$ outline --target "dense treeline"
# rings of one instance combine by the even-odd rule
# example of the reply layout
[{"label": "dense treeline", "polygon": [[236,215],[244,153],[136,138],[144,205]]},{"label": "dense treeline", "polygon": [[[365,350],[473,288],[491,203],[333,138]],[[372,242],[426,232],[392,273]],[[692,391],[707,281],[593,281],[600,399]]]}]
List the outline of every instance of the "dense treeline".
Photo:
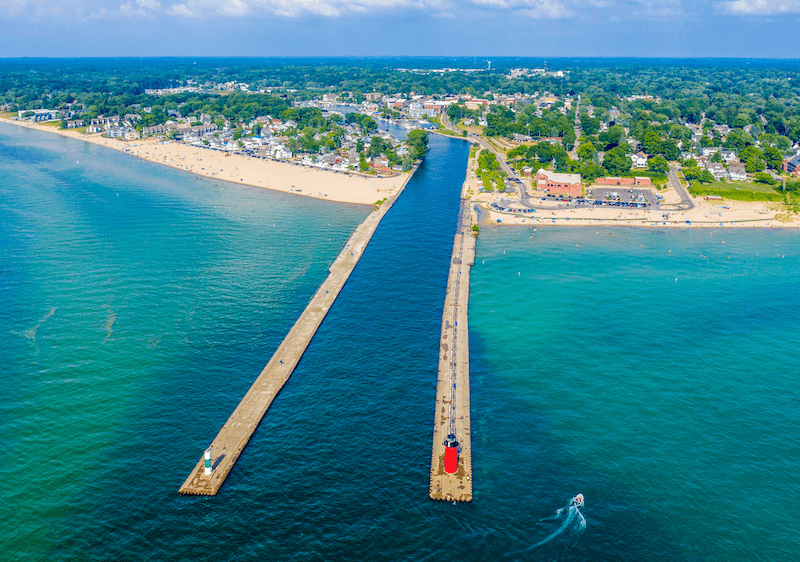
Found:
[{"label": "dense treeline", "polygon": [[[612,106],[631,116],[632,135],[637,139],[648,131],[644,124],[654,121],[664,125],[658,134],[676,141],[687,136],[687,130],[675,128],[676,123],[700,123],[703,114],[717,123],[739,130],[752,125],[761,132],[800,142],[800,70],[797,64],[727,61],[564,60],[557,63],[565,76],[534,75],[508,79],[508,66],[541,65],[543,61],[495,60],[491,71],[438,73],[429,69],[444,66],[471,67],[485,62],[476,60],[397,59],[206,59],[34,60],[0,62],[0,103],[9,103],[12,109],[55,109],[75,100],[99,113],[114,114],[135,104],[168,108],[167,103],[190,101],[191,97],[170,96],[168,101],[144,95],[145,89],[185,85],[190,81],[203,86],[232,82],[248,84],[251,91],[268,89],[288,101],[313,97],[324,92],[351,92],[358,102],[366,92],[443,95],[464,93],[483,97],[486,92],[530,94],[548,92],[561,96],[581,94],[596,107],[595,117],[580,118],[588,133],[599,128],[599,120],[606,120]],[[568,124],[543,122],[528,118],[511,120],[499,112],[492,117],[491,131],[536,132],[541,136],[553,136],[553,128],[557,126],[559,135],[568,135]],[[238,107],[232,109],[225,99],[207,98],[191,100],[209,105],[220,114],[227,109],[240,121],[254,112]],[[626,102],[624,97],[647,94],[662,98],[662,103],[641,100]]]}]

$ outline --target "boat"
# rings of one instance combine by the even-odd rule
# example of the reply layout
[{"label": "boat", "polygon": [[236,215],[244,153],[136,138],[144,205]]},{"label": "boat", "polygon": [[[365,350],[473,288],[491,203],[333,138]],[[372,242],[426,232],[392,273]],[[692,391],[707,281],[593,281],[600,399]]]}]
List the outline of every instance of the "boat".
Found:
[{"label": "boat", "polygon": [[583,507],[584,505],[584,497],[582,493],[577,494],[574,498],[573,497],[570,503],[570,507]]}]

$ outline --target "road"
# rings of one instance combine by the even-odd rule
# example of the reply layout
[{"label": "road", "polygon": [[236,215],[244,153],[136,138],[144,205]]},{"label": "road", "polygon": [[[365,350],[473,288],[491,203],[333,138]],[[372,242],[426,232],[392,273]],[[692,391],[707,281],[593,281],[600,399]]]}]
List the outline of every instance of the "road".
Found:
[{"label": "road", "polygon": [[[472,132],[469,138],[483,148],[495,154],[498,162],[502,170],[506,173],[509,178],[516,178],[521,180],[518,172],[512,169],[502,154],[496,150],[485,140],[480,136]],[[524,182],[520,181],[517,185],[519,189],[521,202],[525,205],[532,206],[530,202],[530,196],[527,187]],[[458,129],[452,123],[446,113],[447,112],[443,112],[441,118],[441,123],[445,128],[456,131]]]},{"label": "road", "polygon": [[[509,178],[519,178],[519,174],[510,167],[502,155],[497,151],[486,141],[480,136],[474,133],[470,133],[470,140],[476,143],[483,148],[495,154],[497,160],[500,165],[502,170],[506,173]],[[441,115],[440,122],[444,128],[454,131],[459,130],[450,120],[445,110]],[[517,184],[520,191],[520,197],[523,204],[530,205],[530,197],[524,184],[521,182]]]},{"label": "road", "polygon": [[575,123],[574,129],[576,140],[574,145],[572,151],[570,151],[570,158],[578,161],[577,149],[581,135],[582,130],[580,122],[580,95],[578,95],[576,104],[575,109]]},{"label": "road", "polygon": [[675,210],[682,210],[686,211],[691,210],[695,207],[691,197],[688,192],[681,183],[677,175],[679,168],[676,166],[670,166],[669,175],[668,175],[670,183],[681,199],[681,203],[677,205]]}]

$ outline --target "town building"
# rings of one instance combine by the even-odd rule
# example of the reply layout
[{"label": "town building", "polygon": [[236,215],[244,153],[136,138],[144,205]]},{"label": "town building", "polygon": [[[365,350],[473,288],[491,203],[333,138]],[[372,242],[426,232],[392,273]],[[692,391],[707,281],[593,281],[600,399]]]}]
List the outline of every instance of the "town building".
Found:
[{"label": "town building", "polygon": [[597,185],[606,186],[627,186],[648,187],[652,185],[651,177],[603,177],[601,178],[597,178],[594,183]]},{"label": "town building", "polygon": [[[26,110],[18,111],[18,118],[28,119],[35,122],[41,122],[52,121],[60,119],[61,115],[58,110],[40,109],[36,109],[32,110]],[[28,117],[23,117],[23,115],[30,112],[34,113]]]},{"label": "town building", "polygon": [[573,197],[580,197],[582,194],[582,182],[580,174],[559,173],[541,169],[537,173],[536,177],[537,181],[537,189],[544,190],[549,194],[561,195],[565,195]]}]

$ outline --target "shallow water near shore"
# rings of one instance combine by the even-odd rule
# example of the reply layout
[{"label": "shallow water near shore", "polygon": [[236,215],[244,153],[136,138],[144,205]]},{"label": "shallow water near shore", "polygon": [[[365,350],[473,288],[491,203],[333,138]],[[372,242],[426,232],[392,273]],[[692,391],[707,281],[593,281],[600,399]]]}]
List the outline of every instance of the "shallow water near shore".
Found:
[{"label": "shallow water near shore", "polygon": [[[750,230],[746,232],[567,228],[485,228],[480,236],[470,304],[474,501],[460,506],[427,499],[441,311],[468,144],[432,135],[430,155],[384,221],[286,387],[280,394],[216,498],[180,497],[176,491],[312,295],[350,232],[370,211],[205,180],[76,141],[0,126],[0,329],[8,351],[0,369],[0,429],[6,437],[0,498],[3,543],[9,560],[431,560],[790,560],[800,548],[795,532],[800,522],[785,499],[798,495],[798,360],[800,246],[791,232]],[[564,536],[531,551],[553,529],[538,523],[580,492],[586,495],[586,531],[575,546]]]}]

